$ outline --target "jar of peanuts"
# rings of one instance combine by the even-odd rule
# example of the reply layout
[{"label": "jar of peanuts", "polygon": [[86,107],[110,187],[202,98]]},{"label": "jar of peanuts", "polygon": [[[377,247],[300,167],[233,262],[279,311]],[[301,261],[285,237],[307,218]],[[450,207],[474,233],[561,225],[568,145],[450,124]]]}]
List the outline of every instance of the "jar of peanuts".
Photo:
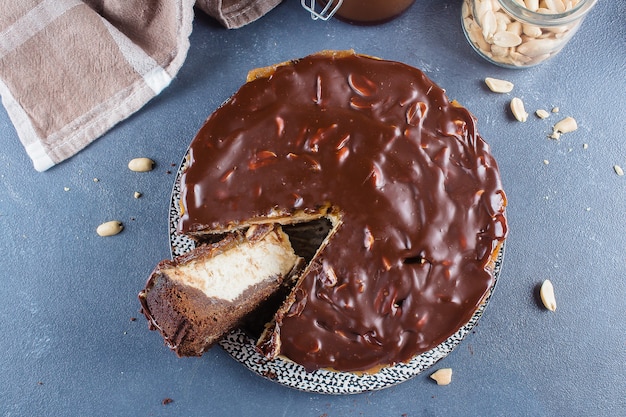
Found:
[{"label": "jar of peanuts", "polygon": [[482,56],[492,63],[509,68],[523,68],[538,64],[557,54],[572,37],[597,0],[464,0],[462,8],[462,27],[471,46]]}]

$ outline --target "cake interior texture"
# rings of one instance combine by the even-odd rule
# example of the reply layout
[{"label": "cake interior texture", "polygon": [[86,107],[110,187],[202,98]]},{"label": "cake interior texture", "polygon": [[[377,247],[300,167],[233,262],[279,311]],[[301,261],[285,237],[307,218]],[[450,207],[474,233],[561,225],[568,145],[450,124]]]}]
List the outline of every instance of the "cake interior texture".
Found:
[{"label": "cake interior texture", "polygon": [[232,233],[215,243],[202,245],[173,261],[162,261],[154,270],[140,296],[144,313],[154,328],[160,330],[168,345],[181,356],[200,356],[227,332],[239,324],[278,290],[300,261],[290,245],[288,236],[278,227],[270,226],[253,226],[244,233]]}]

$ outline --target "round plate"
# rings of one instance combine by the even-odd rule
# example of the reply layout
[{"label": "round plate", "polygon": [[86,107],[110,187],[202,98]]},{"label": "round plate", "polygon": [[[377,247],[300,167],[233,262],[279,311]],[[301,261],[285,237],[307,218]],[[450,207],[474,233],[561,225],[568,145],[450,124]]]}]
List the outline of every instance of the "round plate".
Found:
[{"label": "round plate", "polygon": [[[436,347],[415,357],[407,363],[401,363],[391,367],[385,368],[374,374],[358,374],[320,370],[308,372],[301,365],[279,358],[269,361],[255,350],[255,341],[241,330],[235,330],[226,335],[218,344],[236,360],[258,375],[289,387],[309,392],[329,394],[352,394],[378,390],[398,384],[418,375],[448,355],[476,325],[490,299],[499,276],[504,255],[504,243],[498,254],[494,268],[494,284],[489,291],[484,301],[469,321],[445,341]],[[169,232],[172,258],[181,255],[195,248],[195,241],[177,232],[177,226],[180,215],[179,207],[180,195],[180,180],[188,157],[185,157],[177,173],[171,197],[169,216]]]}]

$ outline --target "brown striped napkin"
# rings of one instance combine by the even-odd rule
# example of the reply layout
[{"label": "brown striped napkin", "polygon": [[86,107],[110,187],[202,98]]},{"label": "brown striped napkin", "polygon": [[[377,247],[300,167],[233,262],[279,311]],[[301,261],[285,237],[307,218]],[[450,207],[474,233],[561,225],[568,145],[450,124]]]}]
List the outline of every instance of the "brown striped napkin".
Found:
[{"label": "brown striped napkin", "polygon": [[278,4],[280,0],[152,0],[0,0],[0,97],[36,170],[43,171],[77,153],[112,127],[132,114],[167,87],[184,62],[189,46],[195,4],[228,28],[238,28],[259,18]]}]

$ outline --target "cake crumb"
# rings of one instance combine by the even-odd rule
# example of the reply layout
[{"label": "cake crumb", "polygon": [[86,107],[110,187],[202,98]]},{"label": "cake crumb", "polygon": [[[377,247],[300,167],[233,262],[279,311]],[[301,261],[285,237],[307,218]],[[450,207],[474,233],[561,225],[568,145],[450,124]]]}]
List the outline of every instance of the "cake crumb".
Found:
[{"label": "cake crumb", "polygon": [[275,380],[277,379],[277,375],[274,371],[268,370],[266,370],[262,372],[263,376],[271,380]]}]

